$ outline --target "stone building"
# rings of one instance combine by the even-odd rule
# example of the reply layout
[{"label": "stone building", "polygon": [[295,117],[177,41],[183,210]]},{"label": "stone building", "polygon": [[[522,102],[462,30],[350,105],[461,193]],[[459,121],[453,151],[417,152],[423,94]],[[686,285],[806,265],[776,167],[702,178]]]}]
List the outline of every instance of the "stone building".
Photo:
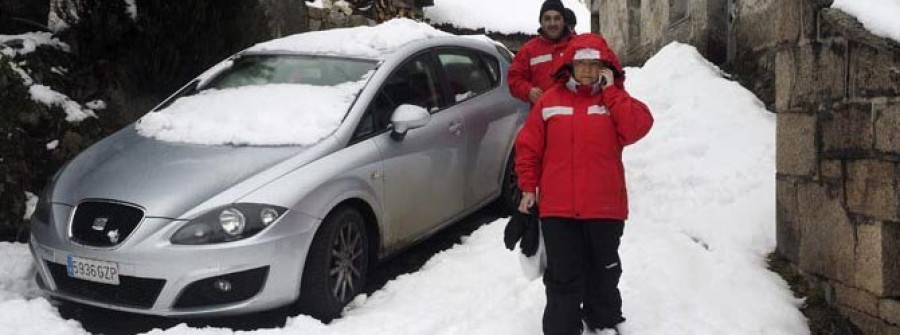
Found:
[{"label": "stone building", "polygon": [[308,24],[309,30],[322,30],[336,28],[372,25],[398,17],[403,17],[420,20],[424,17],[423,8],[434,5],[433,0],[322,0],[321,7],[309,6],[309,19]]},{"label": "stone building", "polygon": [[777,251],[813,286],[823,289],[827,301],[865,334],[900,334],[900,165],[900,64],[900,43],[872,35],[855,18],[830,7],[830,0],[594,0],[592,5],[595,29],[605,35],[627,64],[639,65],[662,46],[673,40],[695,45],[702,53],[732,74],[777,113]]},{"label": "stone building", "polygon": [[798,4],[793,2],[777,10],[784,11],[776,31],[775,78],[776,105],[778,113],[777,140],[777,221],[778,252],[810,277],[811,281],[824,287],[830,303],[835,306],[866,334],[900,334],[900,186],[900,81],[900,43],[877,37],[865,30],[855,19],[840,11],[827,8],[823,1]]},{"label": "stone building", "polygon": [[593,30],[601,32],[609,41],[613,49],[620,53],[623,62],[633,65],[640,64],[667,43],[676,40],[696,46],[706,57],[715,63],[722,63],[725,59],[728,27],[726,21],[730,0],[668,0],[662,1],[640,0],[594,0],[591,5]]},{"label": "stone building", "polygon": [[626,65],[640,65],[663,46],[673,41],[677,41],[695,46],[709,60],[736,75],[735,79],[753,90],[771,109],[774,103],[774,55],[773,48],[776,16],[781,13],[773,9],[785,1],[761,0],[592,0],[591,6],[593,31],[603,34]]}]

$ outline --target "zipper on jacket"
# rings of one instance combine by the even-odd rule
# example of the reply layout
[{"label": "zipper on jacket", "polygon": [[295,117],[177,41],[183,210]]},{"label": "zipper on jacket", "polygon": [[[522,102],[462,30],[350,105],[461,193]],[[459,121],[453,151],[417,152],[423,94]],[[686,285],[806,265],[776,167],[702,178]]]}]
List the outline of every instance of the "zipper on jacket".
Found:
[{"label": "zipper on jacket", "polygon": [[575,218],[580,218],[579,208],[576,197],[577,193],[576,188],[578,184],[577,179],[575,154],[576,148],[576,136],[578,120],[578,113],[580,102],[578,99],[578,93],[574,91],[574,97],[576,102],[572,120],[571,145],[570,156],[572,167],[571,171],[572,175],[572,196],[571,196]]}]

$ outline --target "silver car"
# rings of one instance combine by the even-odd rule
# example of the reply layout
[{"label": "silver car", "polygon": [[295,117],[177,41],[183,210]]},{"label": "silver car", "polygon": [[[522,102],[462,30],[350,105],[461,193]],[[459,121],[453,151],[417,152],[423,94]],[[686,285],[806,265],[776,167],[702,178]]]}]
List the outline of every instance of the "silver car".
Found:
[{"label": "silver car", "polygon": [[528,106],[510,96],[505,78],[511,55],[503,46],[486,39],[446,35],[412,40],[369,58],[330,52],[247,49],[228,60],[245,66],[219,66],[182,88],[150,113],[156,113],[182,98],[225,85],[262,85],[289,80],[285,73],[302,69],[317,78],[313,85],[336,85],[352,81],[365,81],[333,132],[314,143],[301,145],[207,145],[164,141],[139,134],[135,123],[100,141],[68,163],[48,183],[32,221],[30,247],[38,266],[37,284],[51,297],[116,310],[172,317],[227,315],[270,309],[295,303],[302,312],[327,321],[334,317],[363,289],[367,271],[381,260],[400,251],[486,205],[515,206],[515,184],[511,161],[514,136],[526,117]]}]

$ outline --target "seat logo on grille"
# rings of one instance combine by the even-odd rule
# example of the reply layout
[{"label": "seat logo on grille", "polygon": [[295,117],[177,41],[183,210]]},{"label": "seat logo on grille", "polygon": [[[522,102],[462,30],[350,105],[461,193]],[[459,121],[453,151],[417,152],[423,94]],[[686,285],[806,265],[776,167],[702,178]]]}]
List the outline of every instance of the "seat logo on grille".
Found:
[{"label": "seat logo on grille", "polygon": [[94,219],[93,223],[91,228],[96,231],[103,231],[105,228],[108,221],[108,218],[104,217],[99,217]]}]

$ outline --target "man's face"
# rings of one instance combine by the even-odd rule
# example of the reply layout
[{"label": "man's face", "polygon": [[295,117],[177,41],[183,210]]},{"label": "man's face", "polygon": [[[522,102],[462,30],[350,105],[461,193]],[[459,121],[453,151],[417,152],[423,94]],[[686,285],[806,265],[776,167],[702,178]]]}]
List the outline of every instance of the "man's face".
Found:
[{"label": "man's face", "polygon": [[548,38],[555,40],[561,37],[565,28],[564,19],[562,13],[555,10],[549,10],[544,12],[542,16],[540,21],[542,30],[546,34]]}]

